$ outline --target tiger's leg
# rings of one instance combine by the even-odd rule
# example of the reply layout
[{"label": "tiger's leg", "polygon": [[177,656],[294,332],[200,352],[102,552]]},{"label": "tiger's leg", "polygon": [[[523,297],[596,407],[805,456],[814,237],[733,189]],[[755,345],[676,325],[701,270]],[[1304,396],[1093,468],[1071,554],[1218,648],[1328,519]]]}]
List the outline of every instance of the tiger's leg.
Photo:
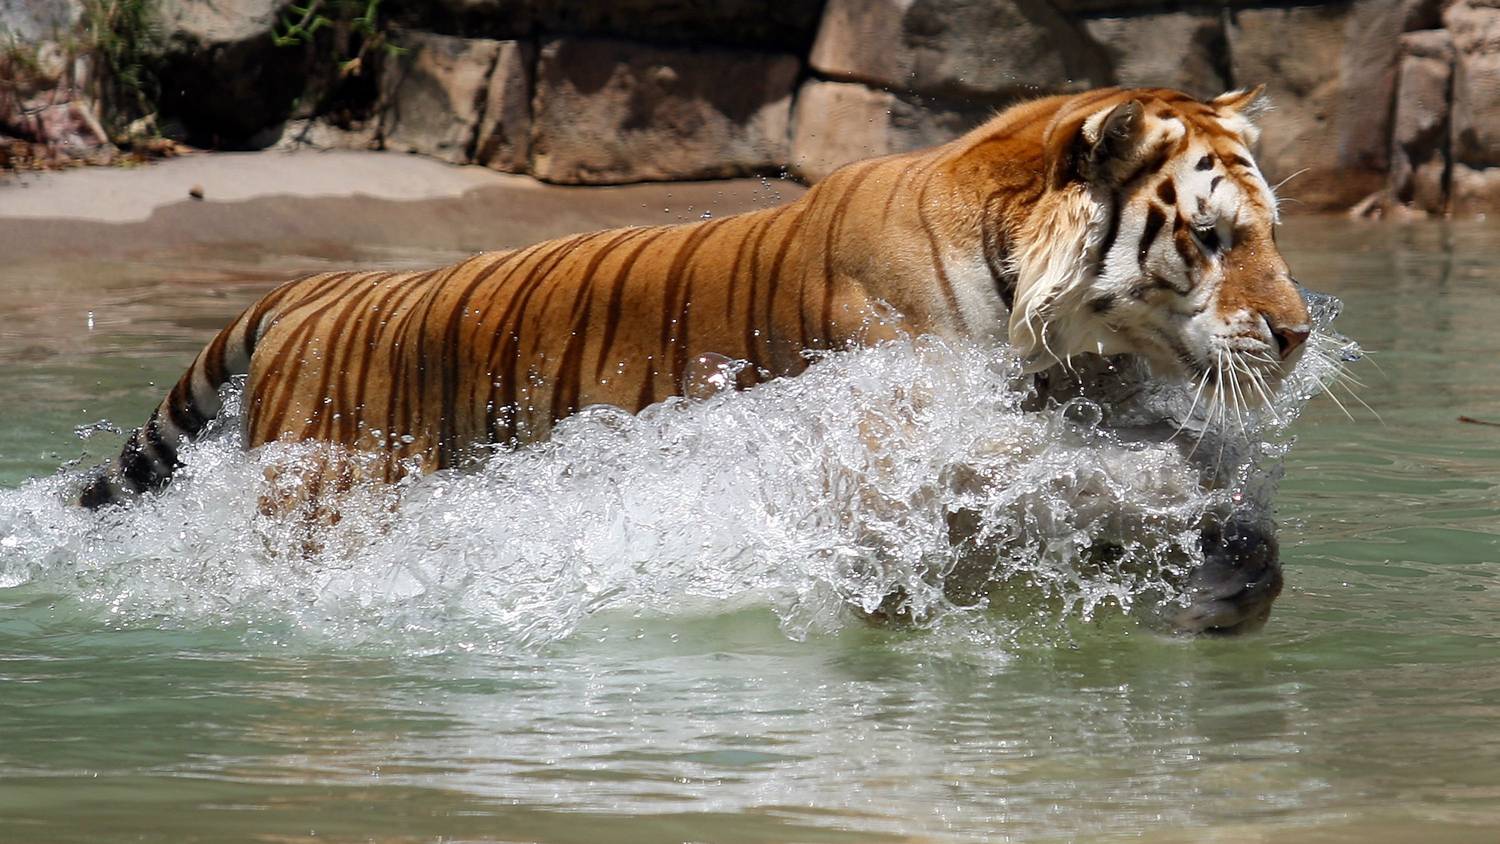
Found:
[{"label": "tiger's leg", "polygon": [[[272,455],[272,464],[264,470],[264,485],[258,502],[265,529],[262,535],[272,550],[287,548],[308,558],[328,551],[330,541],[337,542],[342,551],[349,551],[372,532],[379,534],[389,527],[389,520],[399,501],[399,488],[382,481],[403,471],[400,466],[392,467],[392,457],[386,453],[354,451],[335,444],[311,441],[272,447],[285,449],[284,453]],[[331,532],[354,516],[356,529]]]},{"label": "tiger's leg", "polygon": [[[266,470],[266,490],[259,507],[278,543],[314,554],[323,548],[328,530],[343,521],[347,509],[388,511],[394,502],[393,484],[409,472],[436,468],[440,416],[431,412],[430,383],[403,327],[413,323],[377,295],[359,289],[291,315],[268,331],[251,362],[246,392],[246,446],[267,449],[273,465]],[[389,295],[398,301],[405,290],[395,286]]]}]

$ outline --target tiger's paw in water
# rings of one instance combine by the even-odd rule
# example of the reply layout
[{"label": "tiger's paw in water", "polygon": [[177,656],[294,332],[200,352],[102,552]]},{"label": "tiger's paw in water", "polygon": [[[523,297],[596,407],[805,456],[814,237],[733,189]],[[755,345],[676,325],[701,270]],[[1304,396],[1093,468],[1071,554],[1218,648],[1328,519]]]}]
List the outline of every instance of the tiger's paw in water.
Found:
[{"label": "tiger's paw in water", "polygon": [[1235,517],[1222,526],[1212,524],[1204,528],[1202,536],[1203,564],[1191,574],[1185,592],[1186,603],[1169,614],[1169,623],[1177,632],[1216,635],[1236,635],[1260,630],[1269,618],[1273,602],[1280,593],[1284,583],[1277,542],[1271,524]]}]

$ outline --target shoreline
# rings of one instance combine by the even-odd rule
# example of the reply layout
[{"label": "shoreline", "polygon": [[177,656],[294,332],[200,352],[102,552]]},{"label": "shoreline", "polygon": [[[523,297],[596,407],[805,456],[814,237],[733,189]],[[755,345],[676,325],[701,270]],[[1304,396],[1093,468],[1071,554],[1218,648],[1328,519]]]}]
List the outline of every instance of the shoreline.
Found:
[{"label": "shoreline", "polygon": [[755,178],[700,182],[665,182],[612,186],[560,186],[472,165],[451,165],[425,157],[386,152],[301,150],[240,153],[198,153],[131,167],[89,167],[18,174],[0,182],[0,252],[13,261],[68,255],[108,258],[204,244],[276,242],[280,247],[335,243],[434,248],[476,252],[512,248],[575,232],[632,225],[689,222],[707,212],[719,216],[760,209],[795,199],[807,190],[795,181]]}]

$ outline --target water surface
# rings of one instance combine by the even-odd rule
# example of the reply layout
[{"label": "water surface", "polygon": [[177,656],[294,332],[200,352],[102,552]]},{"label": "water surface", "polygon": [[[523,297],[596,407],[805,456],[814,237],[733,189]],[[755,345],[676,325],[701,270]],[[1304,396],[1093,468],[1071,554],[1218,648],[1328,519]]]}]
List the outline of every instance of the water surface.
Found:
[{"label": "water surface", "polygon": [[[1353,370],[1373,411],[1316,398],[1300,417],[1277,502],[1288,585],[1265,632],[1231,641],[1160,636],[1106,600],[1092,611],[1025,591],[1019,605],[951,615],[928,630],[886,629],[850,620],[819,584],[861,552],[811,476],[797,439],[830,429],[799,397],[852,402],[890,382],[830,368],[822,382],[687,408],[647,423],[595,418],[556,450],[413,489],[395,530],[345,537],[354,545],[312,561],[268,553],[278,536],[251,517],[261,465],[223,444],[207,448],[180,490],[112,522],[59,509],[53,472],[65,460],[95,461],[120,443],[100,420],[136,425],[213,331],[279,277],[330,265],[421,266],[457,257],[447,252],[209,248],[99,260],[40,259],[0,269],[0,390],[6,398],[0,452],[0,841],[544,840],[551,841],[1206,840],[1483,840],[1500,821],[1500,428],[1459,422],[1459,416],[1500,422],[1500,230],[1478,224],[1393,227],[1294,219],[1282,237],[1299,279],[1345,300],[1338,328],[1378,354]],[[872,533],[916,568],[932,557],[931,513],[915,505]],[[873,362],[892,378],[925,377],[946,396],[982,396],[983,366],[949,366],[947,381],[900,354]],[[964,447],[979,405],[922,421],[932,459]],[[1116,503],[1172,518],[1171,505],[1134,488]],[[1171,466],[1147,454],[1137,466],[1173,483]],[[1062,596],[1096,595],[1094,583],[1069,583]],[[726,453],[741,441],[763,444],[758,455]]]}]

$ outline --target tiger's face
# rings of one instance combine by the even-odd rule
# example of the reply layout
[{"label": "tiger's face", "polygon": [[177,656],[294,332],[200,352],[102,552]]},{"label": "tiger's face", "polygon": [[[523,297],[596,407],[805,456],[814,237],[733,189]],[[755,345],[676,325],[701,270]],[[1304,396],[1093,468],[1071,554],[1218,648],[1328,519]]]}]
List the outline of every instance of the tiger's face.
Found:
[{"label": "tiger's face", "polygon": [[1072,179],[1058,193],[1070,193],[1087,220],[1079,257],[1083,270],[1068,284],[1055,283],[1042,273],[1020,274],[1011,329],[1036,370],[1081,353],[1141,355],[1159,372],[1186,378],[1239,404],[1264,404],[1300,356],[1312,329],[1308,310],[1274,239],[1278,217],[1275,197],[1250,155],[1255,130],[1243,112],[1259,92],[1227,94],[1205,104],[1179,95],[1173,100],[1140,96],[1094,109],[1081,116],[1073,140],[1057,152]]}]

